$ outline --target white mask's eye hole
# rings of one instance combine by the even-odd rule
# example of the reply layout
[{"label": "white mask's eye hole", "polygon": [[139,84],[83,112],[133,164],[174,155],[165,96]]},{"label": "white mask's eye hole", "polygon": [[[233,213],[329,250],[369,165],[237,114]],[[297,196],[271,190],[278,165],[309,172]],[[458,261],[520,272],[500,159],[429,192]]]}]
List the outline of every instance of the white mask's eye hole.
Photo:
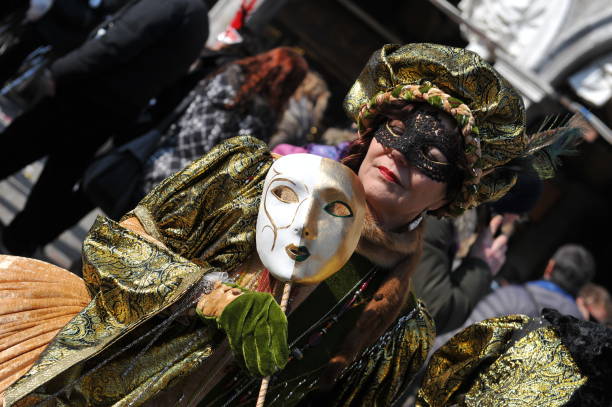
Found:
[{"label": "white mask's eye hole", "polygon": [[326,212],[333,216],[340,217],[352,217],[353,213],[349,205],[341,201],[334,201],[327,204],[324,208]]},{"label": "white mask's eye hole", "polygon": [[297,203],[299,200],[297,194],[289,187],[285,185],[280,185],[272,189],[271,193],[281,201],[287,203]]}]

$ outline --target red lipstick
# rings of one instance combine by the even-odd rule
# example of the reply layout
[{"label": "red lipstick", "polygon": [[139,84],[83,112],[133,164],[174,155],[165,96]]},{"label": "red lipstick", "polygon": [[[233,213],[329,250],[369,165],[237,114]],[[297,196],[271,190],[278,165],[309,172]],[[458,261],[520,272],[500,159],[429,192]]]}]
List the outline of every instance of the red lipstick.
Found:
[{"label": "red lipstick", "polygon": [[387,168],[383,166],[377,166],[378,169],[380,173],[386,180],[397,184],[401,186],[401,184],[399,180],[395,174],[390,170]]}]

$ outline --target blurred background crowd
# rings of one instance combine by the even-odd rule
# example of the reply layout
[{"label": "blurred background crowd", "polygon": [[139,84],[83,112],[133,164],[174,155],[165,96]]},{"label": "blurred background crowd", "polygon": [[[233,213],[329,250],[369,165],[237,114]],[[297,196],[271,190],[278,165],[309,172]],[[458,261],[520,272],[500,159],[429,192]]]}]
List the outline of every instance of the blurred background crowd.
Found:
[{"label": "blurred background crowd", "polygon": [[612,148],[608,126],[612,126],[612,4],[598,0],[521,1],[491,0],[432,1],[296,0],[4,0],[0,16],[0,177],[0,239],[3,252],[43,259],[80,273],[80,243],[98,212],[118,220],[154,186],[220,142],[235,135],[251,135],[266,141],[276,153],[310,152],[339,160],[355,132],[341,109],[341,100],[371,53],[385,43],[430,42],[469,48],[487,58],[525,97],[528,126],[533,131],[563,123],[581,108],[588,118],[573,117],[586,129],[576,155],[564,159],[556,177],[542,183],[535,174],[523,173],[509,195],[498,202],[472,210],[456,220],[427,219],[424,255],[413,283],[435,319],[439,345],[460,328],[489,317],[519,313],[537,316],[543,308],[555,308],[566,314],[612,326],[611,239],[606,235],[612,228]]}]

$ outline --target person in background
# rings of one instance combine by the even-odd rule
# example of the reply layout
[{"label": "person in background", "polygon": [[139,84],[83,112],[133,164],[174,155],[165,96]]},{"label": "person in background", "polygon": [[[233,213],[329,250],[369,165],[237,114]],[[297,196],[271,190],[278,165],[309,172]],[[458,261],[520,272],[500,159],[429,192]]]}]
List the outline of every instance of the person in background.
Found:
[{"label": "person in background", "polygon": [[437,334],[442,334],[460,327],[468,317],[478,302],[490,292],[493,279],[504,264],[510,229],[517,218],[530,210],[538,199],[541,189],[541,182],[534,173],[521,173],[516,184],[507,195],[498,201],[468,212],[456,219],[439,219],[430,216],[426,220],[423,255],[413,279],[414,289],[426,304],[435,321]]},{"label": "person in background", "polygon": [[580,290],[576,299],[576,303],[584,318],[593,321],[612,326],[612,298],[609,292],[605,287],[592,283],[586,283]]},{"label": "person in background", "polygon": [[289,100],[287,107],[282,116],[278,124],[278,128],[275,134],[270,138],[269,145],[272,148],[279,144],[283,143],[297,145],[302,145],[320,138],[321,134],[321,128],[324,114],[331,94],[328,89],[327,84],[321,76],[313,71],[309,71],[301,84]]},{"label": "person in background", "polygon": [[28,256],[76,223],[95,206],[75,186],[97,151],[115,132],[119,131],[135,119],[151,98],[185,74],[202,49],[208,34],[208,16],[204,0],[138,0],[114,14],[110,20],[98,30],[96,36],[52,63],[44,76],[49,96],[28,112],[16,119],[2,134],[2,147],[0,151],[0,179],[4,179],[31,162],[47,156],[43,171],[31,191],[25,206],[2,232],[2,242],[10,253]]},{"label": "person in background", "polygon": [[542,279],[521,285],[509,285],[501,287],[489,294],[479,302],[460,328],[437,337],[434,346],[434,350],[441,346],[458,331],[474,323],[490,318],[499,317],[516,314],[526,315],[530,317],[539,317],[544,309],[555,309],[564,315],[568,315],[580,319],[585,319],[578,307],[576,298],[581,288],[591,281],[595,275],[596,265],[592,255],[586,248],[575,244],[566,244],[557,249],[546,265]]},{"label": "person in background", "polygon": [[250,57],[231,62],[221,68],[215,73],[201,80],[187,98],[192,98],[187,108],[162,137],[160,145],[146,163],[140,195],[141,198],[162,180],[175,173],[197,158],[208,152],[217,144],[235,135],[246,135],[255,137],[267,143],[276,130],[276,126],[289,99],[304,79],[308,70],[307,62],[297,53],[288,47],[281,47]]},{"label": "person in background", "polygon": [[[131,0],[94,0],[90,1],[74,0],[30,0],[29,8],[22,13],[15,13],[13,17],[20,21],[12,27],[12,33],[15,37],[14,41],[0,53],[0,85],[4,84],[9,78],[14,78],[25,58],[38,47],[52,46],[48,58],[52,59],[60,57],[79,46],[86,41],[94,29],[107,18],[127,4]],[[21,2],[26,5],[26,1]]]}]

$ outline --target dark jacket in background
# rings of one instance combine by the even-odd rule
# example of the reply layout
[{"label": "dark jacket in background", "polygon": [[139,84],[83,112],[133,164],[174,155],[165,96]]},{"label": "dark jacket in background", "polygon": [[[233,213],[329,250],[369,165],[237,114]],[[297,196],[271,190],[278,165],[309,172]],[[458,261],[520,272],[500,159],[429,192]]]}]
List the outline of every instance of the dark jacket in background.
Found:
[{"label": "dark jacket in background", "polygon": [[464,258],[459,267],[452,271],[453,262],[456,250],[454,225],[451,220],[427,217],[425,227],[425,234],[423,252],[420,263],[413,278],[413,286],[418,297],[423,300],[435,321],[437,334],[447,332],[462,325],[480,299],[484,297],[490,290],[492,276],[488,265],[481,259],[470,257]]},{"label": "dark jacket in background", "polygon": [[57,237],[61,232],[75,224],[94,207],[82,190],[74,188],[100,147],[113,135],[129,127],[151,98],[186,74],[204,46],[208,33],[208,16],[204,0],[137,0],[113,15],[109,24],[105,24],[106,33],[90,40],[54,62],[50,68],[56,84],[56,95],[43,100],[31,110],[16,119],[3,133],[3,147],[0,151],[0,180],[34,161],[47,156],[43,171],[31,191],[25,206],[5,229],[3,235],[4,245],[14,254],[27,255]]},{"label": "dark jacket in background", "polygon": [[171,1],[149,0],[139,0],[117,13],[104,25],[105,33],[86,42],[80,47],[55,61],[50,67],[58,91],[82,96],[95,105],[123,116],[133,114],[143,108],[149,99],[155,96],[164,88],[179,79],[200,53],[208,33],[207,11],[203,0],[177,0]]},{"label": "dark jacket in background", "polygon": [[[80,45],[86,40],[93,29],[102,22],[105,17],[112,14],[119,9],[121,5],[117,5],[117,10],[111,9],[103,5],[107,2],[103,1],[99,7],[92,7],[89,1],[77,0],[54,0],[52,5],[48,12],[37,21],[31,23],[33,28],[37,33],[38,45],[51,45],[55,56],[60,56],[65,54]],[[131,0],[121,0],[121,3],[126,4]]]},{"label": "dark jacket in background", "polygon": [[[8,31],[4,33],[2,41],[6,43],[0,54],[0,83],[3,84],[10,79],[16,79],[20,73],[28,69],[31,65],[24,65],[27,56],[40,47],[50,46],[52,48],[44,52],[46,61],[51,61],[64,55],[79,46],[87,40],[93,30],[108,17],[114,14],[125,6],[136,0],[99,0],[102,2],[96,5],[87,0],[54,0],[49,10],[37,20],[24,22],[26,11],[29,5],[29,1],[19,0],[22,9],[9,16],[10,25],[2,27]],[[10,7],[13,0],[9,0],[7,7]],[[7,0],[2,0],[3,8]],[[8,39],[14,37],[13,41]]]}]

